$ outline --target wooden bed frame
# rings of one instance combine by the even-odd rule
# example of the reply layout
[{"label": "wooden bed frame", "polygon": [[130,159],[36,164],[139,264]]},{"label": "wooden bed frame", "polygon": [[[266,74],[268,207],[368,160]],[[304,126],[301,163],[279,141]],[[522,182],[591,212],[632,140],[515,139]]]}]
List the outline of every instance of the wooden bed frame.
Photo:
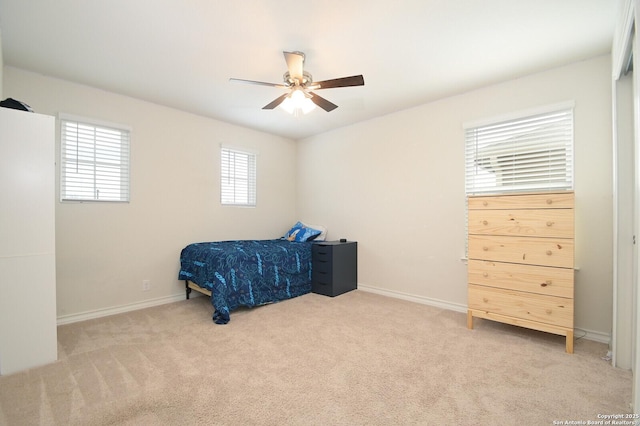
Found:
[{"label": "wooden bed frame", "polygon": [[207,290],[188,280],[185,280],[186,298],[187,300],[188,298],[189,300],[191,291],[194,290],[198,291],[198,292],[208,296],[211,297],[211,291]]}]

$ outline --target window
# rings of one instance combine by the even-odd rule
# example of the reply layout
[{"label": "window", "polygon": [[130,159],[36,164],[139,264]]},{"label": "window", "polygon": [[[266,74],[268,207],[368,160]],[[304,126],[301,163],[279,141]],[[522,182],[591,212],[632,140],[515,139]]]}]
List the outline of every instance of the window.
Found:
[{"label": "window", "polygon": [[564,105],[548,108],[543,111],[477,125],[465,125],[465,154],[466,194],[537,191],[544,190],[573,190],[573,106]]},{"label": "window", "polygon": [[130,130],[123,127],[93,123],[84,119],[78,119],[68,116],[60,116],[61,134],[61,157],[60,178],[61,190],[60,197],[62,201],[96,201],[129,202],[129,168]]},{"label": "window", "polygon": [[255,207],[256,205],[256,160],[257,154],[251,152],[240,150],[234,148],[221,147],[221,205]]}]

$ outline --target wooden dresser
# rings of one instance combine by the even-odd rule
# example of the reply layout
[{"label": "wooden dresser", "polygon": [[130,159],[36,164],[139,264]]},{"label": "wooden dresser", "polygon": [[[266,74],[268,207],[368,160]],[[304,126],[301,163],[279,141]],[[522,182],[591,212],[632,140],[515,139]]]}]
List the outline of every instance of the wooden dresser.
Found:
[{"label": "wooden dresser", "polygon": [[553,192],[482,196],[469,196],[468,201],[468,328],[473,328],[473,316],[566,336],[566,352],[573,354],[574,315],[574,192]]}]

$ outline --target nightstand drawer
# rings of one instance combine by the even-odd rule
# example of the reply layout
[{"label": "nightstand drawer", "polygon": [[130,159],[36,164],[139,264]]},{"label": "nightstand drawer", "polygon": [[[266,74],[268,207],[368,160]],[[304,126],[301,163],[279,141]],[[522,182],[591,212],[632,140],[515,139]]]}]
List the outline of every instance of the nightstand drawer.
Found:
[{"label": "nightstand drawer", "polygon": [[312,263],[312,273],[315,272],[331,273],[333,261],[332,263],[330,260],[313,260]]},{"label": "nightstand drawer", "polygon": [[317,283],[330,284],[332,281],[332,275],[330,272],[324,271],[319,271],[315,269],[314,269],[312,273],[312,281],[313,283]]},{"label": "nightstand drawer", "polygon": [[318,244],[315,244],[312,249],[313,253],[313,260],[316,261],[326,262],[330,261],[333,253],[332,247],[330,247]]}]

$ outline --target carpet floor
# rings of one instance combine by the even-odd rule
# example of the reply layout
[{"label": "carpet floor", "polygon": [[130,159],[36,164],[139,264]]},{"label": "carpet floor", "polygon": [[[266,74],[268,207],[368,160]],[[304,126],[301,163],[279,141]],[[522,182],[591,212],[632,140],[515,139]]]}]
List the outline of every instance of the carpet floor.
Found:
[{"label": "carpet floor", "polygon": [[275,304],[232,312],[230,324],[217,326],[210,320],[213,310],[207,298],[203,297],[58,327],[59,360],[52,364],[0,377],[0,425],[433,425],[437,424],[504,425],[549,425],[575,421],[598,421],[600,416],[630,412],[632,372],[614,368],[602,358],[607,352],[607,345],[578,338],[573,356],[566,353],[563,337],[477,319],[473,331],[466,328],[467,315],[357,290],[333,298],[311,294]]}]

